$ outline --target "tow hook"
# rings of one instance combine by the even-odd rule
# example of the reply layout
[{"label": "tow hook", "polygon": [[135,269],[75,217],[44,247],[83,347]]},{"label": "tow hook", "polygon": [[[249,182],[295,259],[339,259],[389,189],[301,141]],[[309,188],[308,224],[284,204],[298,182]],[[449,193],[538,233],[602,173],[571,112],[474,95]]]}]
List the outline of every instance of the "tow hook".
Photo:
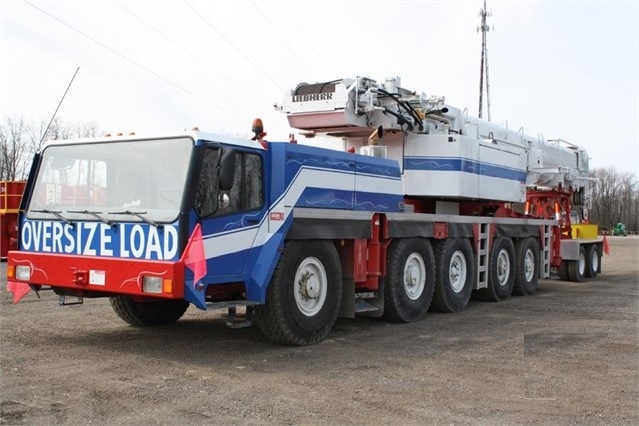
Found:
[{"label": "tow hook", "polygon": [[75,269],[73,273],[75,277],[73,281],[74,284],[79,285],[86,285],[88,281],[88,271],[84,270]]}]

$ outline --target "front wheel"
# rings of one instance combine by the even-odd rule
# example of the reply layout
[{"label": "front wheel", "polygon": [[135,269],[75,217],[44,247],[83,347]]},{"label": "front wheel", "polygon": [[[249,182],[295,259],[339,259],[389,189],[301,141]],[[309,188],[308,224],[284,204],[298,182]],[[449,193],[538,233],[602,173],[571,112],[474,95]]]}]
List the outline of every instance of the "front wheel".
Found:
[{"label": "front wheel", "polygon": [[332,328],[338,316],[342,291],[342,274],[338,255],[334,245],[329,241],[305,241],[291,240],[285,243],[284,250],[267,290],[266,303],[256,308],[256,322],[267,338],[277,343],[300,346],[317,343],[324,339]]},{"label": "front wheel", "polygon": [[183,300],[175,300],[138,302],[126,296],[111,296],[110,303],[114,311],[121,319],[130,324],[137,327],[169,325],[174,323],[179,320],[188,308],[189,303]]},{"label": "front wheel", "polygon": [[415,238],[411,239],[398,239],[393,241],[388,250],[387,272],[384,289],[384,318],[397,322],[413,322],[423,319],[427,313],[433,296],[435,277],[434,256],[430,242],[425,239]]}]

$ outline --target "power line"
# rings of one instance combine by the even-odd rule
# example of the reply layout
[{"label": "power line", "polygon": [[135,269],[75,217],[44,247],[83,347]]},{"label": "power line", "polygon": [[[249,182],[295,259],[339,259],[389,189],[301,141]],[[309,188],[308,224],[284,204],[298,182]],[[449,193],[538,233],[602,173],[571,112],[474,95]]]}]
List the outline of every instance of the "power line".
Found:
[{"label": "power line", "polygon": [[265,21],[269,24],[272,29],[278,36],[286,46],[289,50],[308,71],[312,73],[312,71],[306,64],[292,48],[287,41],[273,24],[263,12],[259,7],[254,0],[251,0],[251,2],[261,15]]},{"label": "power line", "polygon": [[22,0],[26,3],[37,10],[53,19],[61,24],[74,31],[105,49],[118,56],[128,62],[151,74],[178,89],[204,102],[212,107],[233,117],[241,121],[243,120],[241,117],[214,104],[207,99],[172,81],[158,73],[131,59],[96,39],[90,36],[46,11],[33,4],[27,0]]},{"label": "power line", "polygon": [[[200,63],[210,70],[216,75],[224,81],[228,81],[229,79],[227,76],[223,75],[202,59],[192,52],[180,44],[169,37],[163,32],[142,18],[131,10],[125,6],[121,2],[116,0],[117,4],[128,13],[141,22],[157,34],[183,51],[187,54],[194,60]],[[234,106],[231,102],[232,100],[227,101],[228,106]]]},{"label": "power line", "polygon": [[178,43],[173,40],[148,22],[143,19],[121,3],[119,0],[115,3],[139,21],[155,32],[157,34],[187,54],[193,59],[199,62],[215,73],[219,77],[225,80],[228,80],[228,78],[212,67],[196,55]]},{"label": "power line", "polygon": [[273,84],[280,92],[286,91],[269,75],[261,68],[249,57],[227,37],[219,30],[199,11],[192,5],[190,4],[188,0],[183,0],[184,3],[212,29],[235,50],[248,62]]},{"label": "power line", "polygon": [[[293,24],[297,32],[296,33],[301,35],[305,41],[309,48],[314,54],[315,58],[320,56],[317,49],[315,48],[306,35],[305,31],[303,31],[298,24],[298,20],[293,17],[291,13],[287,8],[283,2],[279,1],[278,2],[280,6],[288,16],[289,22]],[[332,61],[326,61],[321,64],[333,74],[337,73],[332,65]]]}]

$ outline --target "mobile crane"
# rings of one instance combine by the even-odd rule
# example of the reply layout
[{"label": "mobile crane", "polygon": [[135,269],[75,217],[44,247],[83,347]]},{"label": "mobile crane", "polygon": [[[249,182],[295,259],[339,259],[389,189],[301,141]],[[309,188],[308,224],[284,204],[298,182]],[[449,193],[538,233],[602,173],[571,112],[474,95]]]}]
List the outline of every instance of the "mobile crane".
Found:
[{"label": "mobile crane", "polygon": [[[473,118],[442,100],[402,89],[398,77],[379,83],[369,78],[356,78],[296,86],[276,108],[286,114],[291,126],[310,136],[336,137],[344,145],[342,150],[284,142],[265,142],[261,121],[254,122],[255,137],[248,141],[196,131],[157,137],[130,136],[61,141],[48,144],[35,158],[20,207],[19,250],[8,252],[8,285],[21,292],[51,288],[64,304],[87,297],[110,297],[112,307],[123,320],[137,327],[175,323],[191,304],[201,309],[228,308],[228,326],[239,327],[256,322],[269,339],[283,344],[302,345],[320,342],[328,335],[337,317],[372,316],[399,322],[421,321],[429,310],[456,312],[465,309],[472,295],[493,302],[535,293],[539,278],[549,278],[553,268],[563,278],[577,281],[600,273],[602,241],[595,236],[574,238],[571,205],[585,206],[588,193],[588,155],[583,149],[565,143],[547,141]],[[245,307],[245,318],[236,318],[237,307]]]}]

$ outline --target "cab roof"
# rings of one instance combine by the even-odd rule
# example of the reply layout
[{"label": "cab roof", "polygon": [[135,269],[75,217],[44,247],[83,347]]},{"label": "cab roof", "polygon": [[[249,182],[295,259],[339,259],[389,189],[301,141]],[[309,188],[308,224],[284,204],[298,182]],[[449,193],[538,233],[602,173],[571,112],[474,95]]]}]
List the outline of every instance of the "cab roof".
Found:
[{"label": "cab roof", "polygon": [[55,140],[47,140],[44,147],[56,145],[87,144],[114,141],[132,141],[130,142],[159,139],[186,138],[192,139],[196,144],[200,141],[216,142],[231,145],[259,149],[265,149],[258,141],[250,140],[228,135],[199,131],[186,131],[181,133],[157,134],[141,134],[119,135],[114,136],[110,135],[106,135],[87,138],[79,138]]}]

